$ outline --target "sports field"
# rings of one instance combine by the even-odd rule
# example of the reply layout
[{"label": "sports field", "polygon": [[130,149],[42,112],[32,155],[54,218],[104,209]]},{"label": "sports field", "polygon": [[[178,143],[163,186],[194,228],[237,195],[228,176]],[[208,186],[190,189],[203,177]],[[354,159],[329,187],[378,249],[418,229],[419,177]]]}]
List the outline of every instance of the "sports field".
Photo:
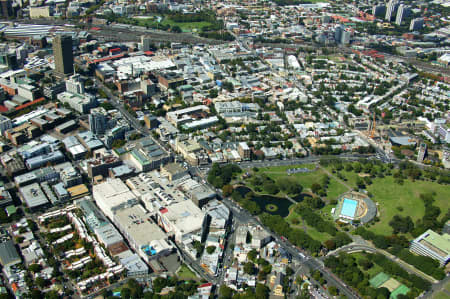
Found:
[{"label": "sports field", "polygon": [[381,272],[376,275],[376,276],[369,280],[370,285],[375,288],[377,288],[381,286],[384,283],[389,280],[390,276],[384,273],[385,272]]}]

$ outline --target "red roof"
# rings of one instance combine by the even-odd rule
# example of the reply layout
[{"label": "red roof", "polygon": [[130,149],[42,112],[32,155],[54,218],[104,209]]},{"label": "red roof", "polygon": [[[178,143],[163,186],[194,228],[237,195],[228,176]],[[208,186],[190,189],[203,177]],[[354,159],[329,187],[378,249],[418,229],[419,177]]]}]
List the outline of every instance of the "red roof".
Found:
[{"label": "red roof", "polygon": [[212,286],[212,283],[206,283],[201,285],[197,288],[201,288],[208,287]]},{"label": "red roof", "polygon": [[154,52],[150,51],[145,51],[144,54],[150,56],[154,55]]},{"label": "red roof", "polygon": [[0,112],[8,112],[9,111],[8,108],[2,105],[0,105]]},{"label": "red roof", "polygon": [[98,27],[97,27],[92,27],[91,30],[93,30],[98,31],[102,29]]},{"label": "red roof", "polygon": [[161,208],[160,210],[161,214],[164,214],[168,212],[168,209],[166,208]]},{"label": "red roof", "polygon": [[121,50],[121,48],[114,48],[109,50],[110,54],[112,52],[120,52]]},{"label": "red roof", "polygon": [[45,98],[43,97],[40,98],[35,100],[19,106],[15,108],[16,111],[20,110],[35,104],[41,102],[45,100]]},{"label": "red roof", "polygon": [[121,54],[114,55],[100,58],[99,59],[95,59],[87,63],[90,64],[97,63],[107,61],[116,59],[124,57],[124,54],[121,53]]}]

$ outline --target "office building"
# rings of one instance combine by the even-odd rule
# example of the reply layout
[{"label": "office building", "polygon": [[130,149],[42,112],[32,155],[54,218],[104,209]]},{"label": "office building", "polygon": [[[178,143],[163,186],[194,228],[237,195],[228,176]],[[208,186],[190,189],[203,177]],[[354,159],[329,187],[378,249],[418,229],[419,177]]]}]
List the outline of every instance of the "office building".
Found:
[{"label": "office building", "polygon": [[107,121],[106,116],[102,113],[95,111],[95,109],[91,109],[91,113],[89,115],[89,125],[90,131],[94,134],[98,135],[99,134],[104,134],[107,128]]},{"label": "office building", "polygon": [[372,9],[372,15],[376,16],[374,17],[381,16],[385,13],[386,9],[386,6],[383,4],[376,4],[378,5],[374,5]]},{"label": "office building", "polygon": [[14,16],[14,11],[12,5],[12,1],[10,0],[0,0],[0,14],[2,18],[6,19]]},{"label": "office building", "polygon": [[390,0],[387,5],[386,13],[385,18],[389,23],[391,21],[393,16],[394,16],[396,11],[397,11],[398,5],[398,0]]},{"label": "office building", "polygon": [[19,192],[22,202],[26,204],[28,208],[33,209],[49,204],[49,202],[46,196],[42,190],[38,183],[33,183],[33,184],[22,187],[19,190]]},{"label": "office building", "polygon": [[405,18],[409,16],[410,12],[410,7],[406,5],[402,4],[401,3],[398,9],[396,17],[396,21],[395,21],[398,26],[400,26]]},{"label": "office building", "polygon": [[427,145],[425,143],[421,143],[419,147],[417,158],[417,162],[422,162],[424,159],[427,152]]},{"label": "office building", "polygon": [[150,51],[151,38],[148,36],[142,35],[141,38],[141,48],[142,46],[141,50],[144,51]]},{"label": "office building", "polygon": [[342,31],[345,29],[341,26],[337,26],[334,33],[334,36],[336,43],[339,43],[341,39]]},{"label": "office building", "polygon": [[12,240],[8,240],[1,243],[0,244],[0,262],[2,266],[6,268],[17,264],[21,263],[21,259],[16,249]]},{"label": "office building", "polygon": [[63,77],[67,75],[71,75],[74,70],[73,64],[74,62],[72,44],[72,37],[69,35],[57,35],[53,40],[53,49],[54,55],[55,71],[57,75]]},{"label": "office building", "polygon": [[410,25],[410,31],[412,31],[421,30],[424,24],[424,18],[414,18],[416,19],[412,19]]},{"label": "office building", "polygon": [[251,158],[251,150],[247,144],[246,142],[240,142],[238,146],[238,150],[239,154],[243,160],[250,160]]},{"label": "office building", "polygon": [[435,232],[431,230],[427,230],[427,231],[415,239],[411,242],[410,251],[411,251],[419,255],[428,256],[438,261],[442,267],[450,260],[450,235],[446,234],[440,235]]},{"label": "office building", "polygon": [[12,128],[12,122],[8,117],[1,115],[0,116],[0,135],[3,136],[4,136],[5,132],[10,129]]},{"label": "office building", "polygon": [[85,90],[84,83],[84,82],[79,74],[74,74],[67,80],[66,81],[66,91],[75,94],[83,94]]},{"label": "office building", "polygon": [[350,42],[351,33],[349,31],[343,30],[341,34],[340,43],[343,44],[349,44]]}]

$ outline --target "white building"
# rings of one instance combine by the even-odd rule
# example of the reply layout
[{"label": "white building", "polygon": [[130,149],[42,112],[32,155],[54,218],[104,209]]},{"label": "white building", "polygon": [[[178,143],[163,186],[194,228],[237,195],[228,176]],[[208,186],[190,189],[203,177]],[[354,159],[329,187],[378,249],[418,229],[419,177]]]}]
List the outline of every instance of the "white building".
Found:
[{"label": "white building", "polygon": [[174,235],[177,242],[181,242],[187,238],[192,234],[201,231],[205,223],[205,213],[198,208],[191,200],[184,200],[186,201],[179,202],[161,209],[158,213],[158,223],[165,231]]},{"label": "white building", "polygon": [[148,263],[151,259],[165,254],[169,254],[172,250],[172,246],[166,241],[166,236],[159,226],[150,220],[150,214],[146,211],[142,205],[138,204],[133,206],[116,211],[114,215],[114,222],[120,231],[126,238],[133,249]]},{"label": "white building", "polygon": [[3,136],[6,131],[7,130],[12,128],[12,122],[8,117],[1,115],[0,116],[0,135]]},{"label": "white building", "polygon": [[98,206],[103,212],[107,216],[113,220],[115,211],[119,210],[126,207],[132,206],[138,203],[138,201],[134,194],[130,191],[128,187],[119,179],[108,179],[106,182],[93,186],[93,197]]}]

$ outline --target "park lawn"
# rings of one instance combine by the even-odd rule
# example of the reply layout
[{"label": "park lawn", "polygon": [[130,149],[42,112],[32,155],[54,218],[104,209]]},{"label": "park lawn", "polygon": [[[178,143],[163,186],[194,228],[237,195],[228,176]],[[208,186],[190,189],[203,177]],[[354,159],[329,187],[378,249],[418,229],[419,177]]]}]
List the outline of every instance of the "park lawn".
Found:
[{"label": "park lawn", "polygon": [[[363,273],[367,273],[369,276],[369,278],[373,278],[375,276],[379,273],[383,271],[383,270],[381,267],[374,263],[372,267],[370,269],[366,270],[365,270],[358,264],[358,266]],[[357,264],[360,260],[365,258],[364,254],[362,253],[354,253],[350,254],[357,260]]]},{"label": "park lawn", "polygon": [[449,298],[449,295],[443,291],[437,293],[435,293],[432,298],[435,299],[445,299]]},{"label": "park lawn", "polygon": [[180,279],[187,280],[195,280],[197,279],[197,275],[193,272],[184,264],[183,263],[177,273],[177,275]]},{"label": "park lawn", "polygon": [[338,199],[339,196],[348,191],[349,191],[348,188],[332,177],[330,178],[330,182],[327,189],[327,194],[326,199],[329,200]]},{"label": "park lawn", "polygon": [[[380,215],[380,221],[368,229],[378,234],[388,235],[392,234],[392,229],[388,224],[394,215],[398,214],[404,216],[410,216],[414,222],[424,216],[425,210],[423,202],[419,196],[422,193],[436,192],[435,200],[433,204],[441,209],[442,212],[441,217],[446,212],[449,207],[450,189],[447,185],[441,185],[435,182],[423,181],[417,180],[413,182],[409,179],[405,180],[403,185],[399,185],[394,182],[394,177],[389,177],[373,179],[373,183],[366,189],[373,194],[373,200],[379,204],[378,207]],[[404,211],[399,211],[396,207],[402,207]]]},{"label": "park lawn", "polygon": [[[306,233],[311,237],[316,240],[321,242],[322,243],[332,238],[332,236],[327,233],[323,233],[318,231],[315,228],[308,225],[307,225],[305,221],[306,231]],[[303,222],[301,216],[296,213],[293,209],[294,206],[292,206],[289,214],[286,218],[286,219],[289,223],[291,227],[299,229],[304,230],[304,227]],[[299,219],[301,223],[297,224],[292,224],[292,220],[296,218]]]},{"label": "park lawn", "polygon": [[445,289],[449,292],[450,292],[450,282],[449,282],[445,285]]},{"label": "park lawn", "polygon": [[289,166],[284,166],[268,167],[260,168],[256,174],[260,174],[264,173],[274,180],[276,181],[280,179],[289,178],[294,178],[298,180],[304,189],[309,189],[314,182],[320,182],[321,177],[325,174],[321,169],[315,171],[304,173],[299,173],[293,174],[289,176],[286,171],[293,168],[303,168],[314,169],[316,165],[312,164],[301,164],[303,165]]},{"label": "park lawn", "polygon": [[320,209],[321,215],[324,219],[331,221],[335,221],[333,219],[333,216],[331,214],[331,210],[336,207],[336,205],[332,205],[328,204],[329,205],[325,205],[321,210]]},{"label": "park lawn", "polygon": [[168,18],[164,18],[164,19],[161,23],[161,24],[173,26],[179,26],[182,30],[184,32],[191,32],[195,30],[199,31],[204,27],[206,27],[212,25],[211,23],[206,21],[196,22],[176,22]]}]

